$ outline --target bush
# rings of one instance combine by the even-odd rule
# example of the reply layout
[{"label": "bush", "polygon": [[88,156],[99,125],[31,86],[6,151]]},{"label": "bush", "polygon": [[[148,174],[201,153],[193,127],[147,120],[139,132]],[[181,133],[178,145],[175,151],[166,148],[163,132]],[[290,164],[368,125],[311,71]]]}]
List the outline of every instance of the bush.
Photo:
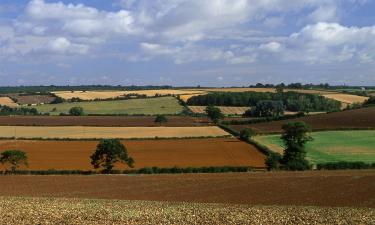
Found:
[{"label": "bush", "polygon": [[265,163],[267,166],[268,170],[277,170],[279,169],[281,164],[280,165],[281,158],[282,160],[282,156],[281,154],[272,152],[272,153],[269,154],[265,161]]},{"label": "bush", "polygon": [[249,139],[255,135],[256,133],[255,131],[249,128],[247,128],[243,130],[240,133],[240,139],[245,141]]},{"label": "bush", "polygon": [[82,107],[72,107],[69,111],[69,115],[74,116],[82,116],[84,115],[84,111]]},{"label": "bush", "polygon": [[323,163],[317,164],[317,169],[320,170],[326,169],[327,170],[333,170],[352,169],[374,169],[375,167],[375,163],[370,164],[372,163],[356,162],[348,162],[343,161],[339,162],[335,162]]}]

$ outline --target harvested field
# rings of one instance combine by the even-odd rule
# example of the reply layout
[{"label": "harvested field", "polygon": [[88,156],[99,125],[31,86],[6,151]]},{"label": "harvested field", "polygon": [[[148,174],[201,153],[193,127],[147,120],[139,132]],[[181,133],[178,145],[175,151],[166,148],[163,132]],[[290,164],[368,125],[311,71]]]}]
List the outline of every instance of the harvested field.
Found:
[{"label": "harvested field", "polygon": [[245,128],[251,128],[255,130],[260,133],[273,133],[282,131],[281,126],[287,122],[296,121],[303,121],[310,125],[313,130],[327,130],[350,129],[364,129],[375,128],[375,107],[368,107],[370,108],[365,108],[332,113],[315,115],[294,119],[255,124],[245,125],[231,125],[232,128],[239,131]]},{"label": "harvested field", "polygon": [[28,95],[12,94],[8,94],[8,96],[12,98],[17,99],[17,103],[20,105],[28,105],[47,104],[52,102],[55,98],[55,97],[48,95]]},{"label": "harvested field", "polygon": [[132,94],[145,95],[149,97],[152,97],[156,95],[179,95],[198,94],[203,92],[201,91],[196,91],[180,90],[166,89],[162,89],[160,90],[150,90],[128,91],[84,91],[86,92],[80,91],[73,91],[75,92],[68,91],[64,91],[54,92],[56,95],[65,99],[72,99],[73,97],[82,99],[83,100],[106,99],[108,99],[120,97],[125,95]]},{"label": "harvested field", "polygon": [[207,174],[133,175],[112,175],[68,176],[0,176],[0,196],[50,197],[110,199],[158,201],[168,201],[210,203],[265,205],[289,205],[312,206],[347,207],[368,207],[375,208],[375,170],[370,171],[318,171],[296,172],[264,172],[242,173]]},{"label": "harvested field", "polygon": [[14,102],[11,98],[7,97],[0,97],[0,105],[3,105],[11,107],[18,107],[18,104]]},{"label": "harvested field", "polygon": [[59,115],[61,112],[66,114],[69,112],[70,108],[78,106],[84,109],[85,114],[104,114],[108,115],[125,114],[131,115],[138,114],[150,115],[163,114],[178,114],[182,112],[183,108],[174,97],[161,97],[159,98],[137,99],[123,100],[101,101],[79,102],[70,102],[58,104],[48,104],[32,107],[37,109],[39,112],[46,113],[50,113],[50,115]]},{"label": "harvested field", "polygon": [[[155,116],[79,116],[81,117],[73,116],[0,116],[0,125],[7,126],[104,126],[108,127],[112,126],[125,127],[149,127],[158,126],[160,125],[154,123]],[[183,127],[206,126],[210,125],[209,120],[203,117],[175,116],[167,116],[168,121],[162,124],[163,126],[174,127]]]},{"label": "harvested field", "polygon": [[[306,144],[307,157],[311,162],[316,163],[338,162],[340,161],[357,162],[359,161],[369,163],[375,163],[375,131],[371,130],[361,131],[356,130],[352,131],[332,131],[316,132],[310,133],[314,140]],[[283,147],[282,149],[283,144],[280,138],[280,135],[262,135],[254,138],[260,143],[267,146],[272,150],[282,153]]]},{"label": "harvested field", "polygon": [[375,223],[375,210],[366,208],[361,209],[349,208],[333,208],[278,206],[261,206],[218,204],[164,202],[107,200],[92,200],[45,198],[14,198],[4,197],[0,199],[0,213],[2,217],[0,221],[3,224],[86,224],[90,225],[97,224],[139,224],[143,225],[166,224],[294,224],[304,224],[307,222],[311,224],[371,224]]},{"label": "harvested field", "polygon": [[157,137],[162,138],[173,138],[196,137],[213,137],[226,136],[229,134],[216,126],[194,127],[99,127],[77,126],[58,126],[54,127],[46,126],[0,126],[0,137],[5,138],[24,138],[31,139],[35,138],[52,139],[62,139],[66,138],[75,139],[89,139],[112,138],[128,139],[135,138],[153,138]]},{"label": "harvested field", "polygon": [[[178,166],[179,167],[197,167],[220,166],[245,166],[260,167],[264,168],[265,155],[261,153],[253,146],[233,138],[216,138],[214,139],[190,139],[168,140],[145,140],[139,141],[131,140],[123,142],[127,148],[130,155],[135,161],[135,168],[140,168],[157,166],[162,168]],[[25,141],[3,140],[0,143],[0,151],[8,149],[21,149],[27,153],[29,160],[29,167],[22,169],[39,170],[46,170],[50,169],[63,170],[92,170],[93,168],[90,162],[90,157],[96,148],[98,141]],[[128,168],[122,165],[117,167],[119,169],[124,169]],[[5,169],[3,165],[0,168]]]},{"label": "harvested field", "polygon": [[[251,107],[234,107],[218,106],[222,113],[226,115],[241,115],[245,113]],[[190,110],[194,113],[205,114],[205,110],[207,106],[188,106]]]},{"label": "harvested field", "polygon": [[347,94],[343,94],[337,93],[339,94],[324,94],[323,96],[327,98],[333,99],[339,101],[343,103],[342,106],[343,109],[347,107],[349,105],[356,103],[364,103],[367,99],[368,101],[368,97],[353,95]]}]

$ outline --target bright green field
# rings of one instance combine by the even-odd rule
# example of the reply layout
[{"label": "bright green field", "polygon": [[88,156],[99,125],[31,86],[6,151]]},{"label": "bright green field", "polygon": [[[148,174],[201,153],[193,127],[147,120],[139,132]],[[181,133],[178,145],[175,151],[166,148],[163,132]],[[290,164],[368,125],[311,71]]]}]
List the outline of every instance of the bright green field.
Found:
[{"label": "bright green field", "polygon": [[[139,114],[153,115],[160,114],[177,114],[181,112],[183,108],[174,97],[161,97],[159,98],[135,99],[125,100],[103,101],[79,102],[66,103],[56,104],[48,104],[37,106],[32,106],[40,112],[45,113],[50,113],[50,115],[57,115],[61,113],[68,113],[71,108],[77,106],[83,107],[85,114],[130,114],[128,115]],[[53,111],[54,107],[57,109]]]},{"label": "bright green field", "polygon": [[[310,161],[315,163],[319,163],[343,161],[352,161],[375,162],[375,130],[368,130],[364,131],[336,131],[314,132],[310,135],[315,139],[307,144],[307,156]],[[280,135],[267,135],[265,136],[260,136],[256,137],[257,141],[267,146],[272,150],[280,152],[282,149],[283,144],[280,139]]]}]

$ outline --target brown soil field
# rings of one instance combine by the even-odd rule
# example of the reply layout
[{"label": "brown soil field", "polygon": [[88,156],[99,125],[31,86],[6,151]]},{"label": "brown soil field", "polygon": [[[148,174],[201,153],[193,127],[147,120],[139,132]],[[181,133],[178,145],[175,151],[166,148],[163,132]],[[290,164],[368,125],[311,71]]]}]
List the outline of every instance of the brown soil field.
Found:
[{"label": "brown soil field", "polygon": [[18,107],[18,104],[14,102],[11,98],[7,97],[0,97],[0,105],[3,105],[11,107]]},{"label": "brown soil field", "polygon": [[56,98],[48,95],[26,95],[12,94],[8,94],[8,96],[13,98],[17,99],[17,103],[20,105],[24,105],[33,104],[31,105],[37,104],[41,104],[50,103]]},{"label": "brown soil field", "polygon": [[[265,155],[264,155],[251,145],[233,138],[216,138],[214,139],[189,139],[167,140],[135,140],[123,141],[130,155],[135,161],[135,168],[151,167],[155,166],[164,168],[177,166],[180,167],[196,167],[219,166],[247,166],[264,168]],[[42,141],[0,140],[0,151],[11,149],[21,149],[27,153],[29,161],[29,168],[23,167],[21,169],[38,170],[46,170],[50,169],[63,170],[92,170],[93,168],[90,163],[90,157],[96,148],[98,141]],[[118,165],[117,168],[122,169],[127,169],[122,165]],[[1,169],[7,169],[3,166],[0,166]]]},{"label": "brown soil field", "polygon": [[265,205],[323,206],[334,207],[368,207],[375,208],[375,188],[374,184],[375,170],[364,171],[318,171],[296,172],[264,172],[209,174],[175,174],[153,175],[104,175],[82,176],[0,176],[0,196],[49,197],[80,198],[110,199],[158,201],[238,204]]},{"label": "brown soil field", "polygon": [[230,136],[228,133],[218,127],[214,126],[188,127],[102,127],[80,126],[0,126],[0,137],[5,138],[33,139],[37,138],[48,139],[62,139],[66,138],[75,139],[90,139],[113,138],[127,139],[142,138],[175,138],[198,137],[215,137]]},{"label": "brown soil field", "polygon": [[[231,107],[219,106],[218,108],[220,109],[223,114],[228,115],[241,115],[245,113],[251,107]],[[205,114],[205,110],[207,106],[188,106],[190,110],[194,113]]]},{"label": "brown soil field", "polygon": [[296,121],[303,121],[310,125],[313,130],[327,130],[350,129],[364,129],[375,128],[375,107],[368,107],[370,108],[365,108],[353,110],[349,110],[340,112],[308,116],[301,118],[263,123],[254,124],[246,125],[231,125],[230,127],[239,131],[245,128],[251,128],[255,130],[260,133],[269,133],[280,132],[282,131],[281,126],[287,122]]},{"label": "brown soil field", "polygon": [[[101,126],[134,127],[148,127],[159,126],[159,124],[155,124],[154,121],[155,117],[149,116],[82,116],[78,117],[74,116],[0,116],[0,125],[7,126]],[[208,119],[203,117],[201,118],[196,117],[180,116],[167,116],[168,122],[162,124],[163,126],[172,127],[183,127],[206,126],[211,125]]]},{"label": "brown soil field", "polygon": [[146,95],[150,97],[157,95],[155,94],[164,95],[180,95],[199,94],[204,92],[202,91],[198,91],[180,90],[166,89],[163,89],[159,90],[151,90],[129,91],[84,91],[86,92],[80,91],[73,91],[75,92],[68,91],[64,91],[54,92],[56,95],[65,99],[70,99],[74,97],[77,97],[84,100],[105,99],[114,98],[122,96],[128,94],[133,94]]},{"label": "brown soil field", "polygon": [[242,224],[272,224],[276,225],[283,224],[373,224],[375,223],[375,210],[370,208],[357,208],[319,207],[297,206],[260,206],[227,204],[195,203],[141,201],[111,200],[79,199],[53,198],[31,198],[1,197],[0,202],[1,224],[81,224],[94,225],[99,224],[103,225],[108,224],[139,224],[144,225],[167,224],[184,224],[188,225],[205,224],[209,225],[218,224],[225,224],[229,225]]}]

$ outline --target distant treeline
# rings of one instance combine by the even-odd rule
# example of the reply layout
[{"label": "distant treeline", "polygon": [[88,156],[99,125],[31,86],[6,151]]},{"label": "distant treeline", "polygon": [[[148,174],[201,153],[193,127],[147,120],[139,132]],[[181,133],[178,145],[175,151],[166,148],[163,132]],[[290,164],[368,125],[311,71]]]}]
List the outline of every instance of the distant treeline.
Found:
[{"label": "distant treeline", "polygon": [[173,87],[171,86],[136,86],[125,86],[117,85],[119,86],[103,85],[95,85],[73,86],[56,86],[53,85],[49,86],[19,86],[13,87],[9,86],[5,87],[0,87],[0,94],[11,93],[28,93],[30,94],[39,92],[44,93],[59,91],[82,91],[103,90],[139,90],[162,89],[170,89]]},{"label": "distant treeline", "polygon": [[341,104],[340,102],[335,100],[329,99],[319,95],[291,92],[278,93],[262,92],[218,92],[216,93],[210,93],[206,95],[194,96],[188,99],[187,104],[194,106],[194,105],[199,106],[209,105],[222,106],[232,106],[251,107],[255,106],[258,102],[266,100],[281,101],[284,105],[286,110],[291,111],[297,112],[336,111],[340,110]]},{"label": "distant treeline", "polygon": [[0,105],[0,115],[4,116],[7,115],[40,115],[40,113],[34,108],[13,108],[6,106],[4,106]]}]

